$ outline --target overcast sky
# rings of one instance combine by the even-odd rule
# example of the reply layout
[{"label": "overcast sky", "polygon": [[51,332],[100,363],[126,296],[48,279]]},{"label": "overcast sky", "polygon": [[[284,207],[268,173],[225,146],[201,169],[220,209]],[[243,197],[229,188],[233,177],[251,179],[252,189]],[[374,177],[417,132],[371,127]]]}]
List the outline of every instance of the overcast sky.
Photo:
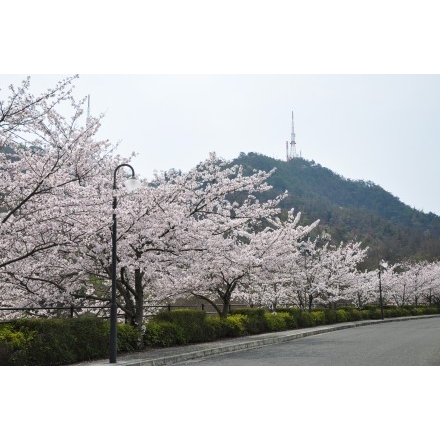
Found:
[{"label": "overcast sky", "polygon": [[[305,159],[312,160],[347,178],[370,180],[400,198],[402,202],[421,210],[440,214],[440,169],[440,75],[305,75],[289,74],[267,75],[226,74],[222,75],[83,74],[75,81],[75,96],[79,98],[91,94],[91,114],[105,113],[100,136],[120,143],[119,152],[124,155],[134,151],[139,154],[133,161],[136,172],[150,179],[154,172],[174,168],[186,171],[208,157],[212,150],[225,159],[234,159],[241,152],[255,152],[279,159],[285,159],[285,142],[290,139],[292,110],[294,114],[297,149]],[[37,92],[53,85],[65,75],[31,75],[32,89]],[[0,75],[1,89],[11,82],[16,83],[24,79],[24,75]]]}]

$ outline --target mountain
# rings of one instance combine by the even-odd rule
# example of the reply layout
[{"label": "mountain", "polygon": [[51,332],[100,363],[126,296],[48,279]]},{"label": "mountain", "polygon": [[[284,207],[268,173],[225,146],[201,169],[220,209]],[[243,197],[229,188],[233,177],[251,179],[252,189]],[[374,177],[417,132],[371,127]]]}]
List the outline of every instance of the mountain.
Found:
[{"label": "mountain", "polygon": [[376,268],[381,258],[391,263],[407,259],[416,260],[437,260],[440,256],[440,217],[432,213],[426,214],[406,205],[396,197],[371,181],[353,180],[347,179],[314,162],[299,158],[286,162],[255,153],[242,154],[232,162],[242,166],[245,174],[251,174],[254,169],[268,171],[276,168],[275,172],[267,181],[274,188],[264,195],[265,199],[272,198],[287,190],[289,195],[280,205],[285,210],[293,208],[302,213],[302,224],[308,224],[320,218],[320,224],[316,233],[328,232],[335,244],[352,240],[361,241],[363,245],[369,248],[368,257],[364,264],[367,269]]}]

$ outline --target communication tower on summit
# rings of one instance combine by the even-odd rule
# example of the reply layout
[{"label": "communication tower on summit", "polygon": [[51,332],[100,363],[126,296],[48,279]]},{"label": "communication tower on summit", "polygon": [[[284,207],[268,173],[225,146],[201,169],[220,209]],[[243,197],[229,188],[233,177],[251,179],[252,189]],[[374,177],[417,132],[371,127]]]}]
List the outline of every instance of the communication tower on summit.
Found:
[{"label": "communication tower on summit", "polygon": [[295,137],[294,126],[294,119],[293,110],[292,113],[292,118],[291,133],[290,150],[289,147],[289,143],[290,142],[286,141],[286,161],[289,161],[297,157]]}]

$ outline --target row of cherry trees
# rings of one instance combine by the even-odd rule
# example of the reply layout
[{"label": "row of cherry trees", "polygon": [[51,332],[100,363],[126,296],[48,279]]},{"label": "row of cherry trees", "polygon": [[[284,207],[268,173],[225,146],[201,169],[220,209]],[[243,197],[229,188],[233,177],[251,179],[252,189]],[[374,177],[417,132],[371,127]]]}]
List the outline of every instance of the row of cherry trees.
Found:
[{"label": "row of cherry trees", "polygon": [[[386,304],[400,307],[411,305],[417,306],[422,305],[440,305],[440,263],[422,261],[414,262],[408,261],[406,262],[394,264],[385,270],[381,270],[380,277],[383,299]],[[348,297],[355,305],[360,306],[373,302],[377,303],[379,279],[379,270],[359,274],[359,279],[357,283],[353,283],[350,288],[348,293]]]},{"label": "row of cherry trees", "polygon": [[[116,276],[119,307],[133,325],[142,326],[145,305],[162,303],[189,296],[199,298],[211,304],[221,316],[226,316],[233,299],[275,308],[280,304],[287,303],[310,309],[314,305],[350,301],[359,305],[377,300],[377,273],[359,273],[357,267],[367,254],[359,242],[332,246],[328,236],[313,237],[318,222],[300,226],[300,213],[282,214],[278,204],[285,196],[263,203],[258,196],[269,189],[266,182],[271,173],[256,171],[251,176],[243,175],[241,168],[224,163],[213,154],[189,172],[170,171],[159,174],[152,181],[143,180],[140,189],[128,194],[121,183],[113,190],[113,172],[118,165],[131,159],[117,156],[109,142],[96,140],[102,117],[84,117],[84,101],[76,102],[72,93],[74,77],[64,80],[40,96],[31,95],[29,79],[17,87],[10,86],[8,96],[0,101],[0,307],[28,307],[70,304],[89,306],[108,303],[111,275],[111,202],[114,195],[118,196],[118,270]],[[388,301],[409,303],[418,294],[416,301],[426,300],[426,291],[436,296],[438,287],[426,280],[428,268],[435,274],[436,265],[420,264],[393,268],[382,278]],[[62,116],[68,109],[71,117]]]}]

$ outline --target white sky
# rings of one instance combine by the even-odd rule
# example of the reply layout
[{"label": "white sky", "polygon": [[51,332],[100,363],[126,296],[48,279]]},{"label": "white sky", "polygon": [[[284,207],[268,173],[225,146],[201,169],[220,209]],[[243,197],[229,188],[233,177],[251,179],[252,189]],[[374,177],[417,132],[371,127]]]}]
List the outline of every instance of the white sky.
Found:
[{"label": "white sky", "polygon": [[[122,4],[112,1],[104,3],[78,0],[68,13],[61,11],[53,0],[22,0],[2,7],[2,32],[5,36],[0,64],[0,85],[18,81],[29,73],[36,88],[48,87],[69,72],[81,74],[75,90],[78,98],[91,94],[91,113],[106,113],[101,136],[115,142],[121,140],[120,153],[139,152],[133,163],[138,174],[150,178],[154,172],[174,168],[187,170],[206,158],[211,150],[226,159],[233,159],[241,152],[253,151],[277,158],[284,158],[286,140],[290,139],[291,110],[295,113],[296,142],[304,158],[315,161],[348,178],[371,180],[413,207],[440,215],[439,131],[440,99],[440,72],[435,41],[440,41],[435,0],[410,1],[374,0],[353,2],[348,0],[298,2],[294,0],[274,0],[270,2],[235,0],[214,1],[188,0],[147,1],[127,0]],[[21,17],[19,27],[13,18]]]},{"label": "white sky", "polygon": [[[294,111],[297,148],[304,158],[315,161],[348,178],[370,180],[397,196],[411,207],[440,214],[440,199],[437,195],[440,188],[440,132],[439,127],[440,105],[440,75],[373,75],[225,74],[165,75],[143,74],[82,74],[75,82],[75,96],[79,98],[91,94],[91,114],[105,113],[101,135],[115,143],[121,141],[118,151],[125,156],[134,150],[139,154],[132,162],[136,172],[149,179],[154,172],[174,168],[187,170],[208,157],[210,150],[227,159],[234,159],[241,152],[256,152],[280,159],[285,159],[285,142],[290,139],[291,110]],[[31,75],[33,90],[38,91],[51,86],[65,75]],[[0,75],[0,85],[22,80],[26,75]]]},{"label": "white sky", "polygon": [[440,79],[435,43],[439,39],[435,2],[430,0],[409,1],[375,0],[354,2],[346,0],[298,2],[290,0],[254,1],[234,0],[213,1],[189,0],[146,1],[126,0],[123,5],[115,1],[100,2],[80,0],[67,13],[60,10],[52,0],[22,0],[2,7],[2,34],[9,37],[4,39],[0,64],[0,87],[19,81],[30,73],[35,90],[50,86],[69,72],[81,74],[76,83],[76,97],[91,95],[92,114],[106,113],[100,136],[115,142],[121,140],[119,151],[124,155],[134,151],[140,153],[133,163],[138,174],[150,178],[154,172],[174,168],[187,170],[206,158],[211,150],[226,159],[233,159],[241,152],[253,151],[277,158],[284,158],[286,140],[290,139],[291,110],[294,110],[297,147],[306,159],[313,160],[348,178],[371,180],[413,207],[440,215],[439,131]]}]

